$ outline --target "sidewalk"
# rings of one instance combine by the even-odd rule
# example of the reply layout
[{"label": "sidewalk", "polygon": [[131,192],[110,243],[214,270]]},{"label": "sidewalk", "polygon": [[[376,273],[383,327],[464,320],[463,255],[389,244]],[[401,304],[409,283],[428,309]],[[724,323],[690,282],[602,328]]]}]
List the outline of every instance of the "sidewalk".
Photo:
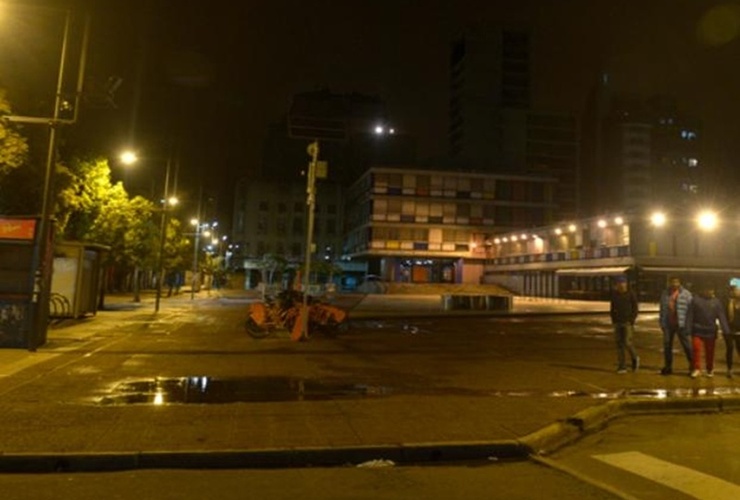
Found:
[{"label": "sidewalk", "polygon": [[[738,386],[722,377],[692,385],[688,377],[669,381],[653,374],[616,377],[612,370],[587,374],[596,395],[558,394],[546,371],[531,370],[532,364],[522,369],[518,386],[541,387],[540,393],[525,394],[515,389],[503,394],[481,394],[471,390],[431,390],[426,394],[399,392],[384,398],[384,387],[365,387],[364,397],[339,397],[324,401],[302,398],[290,401],[220,404],[97,406],[65,403],[52,387],[47,394],[37,384],[46,377],[64,377],[68,355],[94,351],[101,338],[114,339],[123,331],[161,329],[163,341],[171,342],[166,334],[190,313],[188,307],[216,303],[225,309],[257,298],[249,292],[222,291],[208,296],[201,293],[191,302],[189,294],[171,298],[155,318],[151,298],[134,305],[128,297],[109,297],[110,311],[102,311],[93,319],[51,327],[48,344],[34,353],[18,350],[0,350],[0,375],[6,383],[0,393],[0,471],[111,470],[142,468],[281,467],[356,464],[379,459],[407,463],[524,458],[532,454],[546,454],[606,424],[610,419],[636,412],[671,411],[723,411],[740,409]],[[343,295],[336,300],[350,309],[350,318],[366,318],[449,315],[443,308],[441,298],[421,296]],[[579,313],[607,314],[607,303],[525,299],[516,299],[511,315]],[[320,356],[327,344],[254,344],[239,336],[242,345]],[[307,392],[312,380],[288,380]],[[302,356],[291,356],[290,361],[300,365]],[[36,386],[34,393],[16,389]],[[655,309],[649,304],[642,309],[647,313]],[[258,363],[259,357],[249,357],[248,362]],[[491,376],[507,378],[511,372]]]}]

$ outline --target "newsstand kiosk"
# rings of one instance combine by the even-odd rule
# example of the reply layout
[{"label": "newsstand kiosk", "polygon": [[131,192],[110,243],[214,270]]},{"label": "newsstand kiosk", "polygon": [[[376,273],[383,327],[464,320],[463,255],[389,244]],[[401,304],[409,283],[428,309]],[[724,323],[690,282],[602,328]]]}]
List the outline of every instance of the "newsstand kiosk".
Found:
[{"label": "newsstand kiosk", "polygon": [[[47,336],[52,245],[48,237],[43,242],[40,233],[40,219],[36,217],[22,217],[0,216],[0,348],[25,348],[32,351],[46,342]],[[47,225],[47,235],[52,233]]]}]

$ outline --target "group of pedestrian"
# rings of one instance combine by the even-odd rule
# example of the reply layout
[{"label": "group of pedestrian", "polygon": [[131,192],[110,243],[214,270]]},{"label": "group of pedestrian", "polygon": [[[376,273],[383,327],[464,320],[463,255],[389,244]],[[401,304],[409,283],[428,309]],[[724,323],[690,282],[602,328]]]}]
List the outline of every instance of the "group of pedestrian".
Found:
[{"label": "group of pedestrian", "polygon": [[[694,294],[684,287],[679,277],[671,277],[665,290],[661,294],[659,308],[659,321],[663,336],[664,363],[660,373],[667,376],[673,373],[673,339],[678,338],[689,367],[689,374],[693,379],[701,375],[701,355],[703,350],[705,374],[708,378],[714,376],[714,364],[715,348],[719,330],[721,330],[725,341],[727,376],[733,378],[733,361],[735,350],[740,357],[740,287],[732,286],[724,304],[716,295],[714,286],[709,283],[700,283],[694,286]],[[626,277],[620,275],[616,280],[610,303],[610,310],[617,350],[617,373],[627,373],[626,354],[629,354],[633,373],[639,369],[640,361],[632,341],[635,322],[639,312],[637,296],[629,287]]]}]

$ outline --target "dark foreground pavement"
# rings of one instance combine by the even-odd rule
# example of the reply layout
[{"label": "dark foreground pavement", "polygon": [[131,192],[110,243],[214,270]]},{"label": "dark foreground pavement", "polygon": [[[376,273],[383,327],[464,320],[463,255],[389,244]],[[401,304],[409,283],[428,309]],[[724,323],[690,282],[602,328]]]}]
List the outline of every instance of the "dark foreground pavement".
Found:
[{"label": "dark foreground pavement", "polygon": [[[477,374],[504,389],[492,391],[470,372],[464,389],[399,392],[384,398],[383,387],[366,386],[361,397],[310,398],[310,382],[319,369],[308,365],[306,355],[330,367],[347,346],[318,339],[297,344],[283,338],[255,341],[242,333],[239,322],[247,303],[255,297],[235,292],[212,293],[191,301],[187,295],[165,300],[159,314],[152,314],[150,299],[135,305],[127,298],[110,298],[108,308],[93,318],[56,324],[49,330],[49,342],[36,352],[0,349],[0,471],[111,470],[142,468],[224,468],[316,466],[323,465],[443,462],[459,460],[493,460],[545,455],[625,414],[659,412],[734,411],[740,408],[740,385],[722,376],[692,381],[686,377],[657,377],[661,357],[657,335],[646,341],[641,372],[619,376],[609,367],[613,357],[610,347],[576,365],[564,354],[561,362],[548,363],[499,353]],[[193,375],[192,366],[213,377],[261,376],[285,379],[300,396],[290,400],[212,404],[100,404],[101,397],[80,398],[85,390],[137,374],[166,377]],[[406,317],[432,321],[440,317],[503,314],[484,311],[444,311],[439,296],[344,296],[337,297],[355,322],[399,321]],[[507,316],[529,317],[563,314],[606,314],[606,303],[517,299]],[[594,342],[585,336],[571,340],[568,349],[581,349],[579,343]],[[367,358],[355,369],[368,371],[375,361]],[[644,305],[643,315],[654,315],[654,305]],[[722,347],[718,348],[718,368],[722,369]],[[158,366],[155,375],[141,368]],[[203,378],[186,382],[202,385]],[[416,345],[420,352],[433,347]],[[276,367],[275,358],[287,364]]]}]

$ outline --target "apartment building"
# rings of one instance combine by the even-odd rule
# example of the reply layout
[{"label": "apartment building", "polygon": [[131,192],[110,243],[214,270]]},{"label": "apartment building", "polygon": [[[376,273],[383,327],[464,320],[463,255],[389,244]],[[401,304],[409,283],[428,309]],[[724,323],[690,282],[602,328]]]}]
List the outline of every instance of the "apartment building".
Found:
[{"label": "apartment building", "polygon": [[551,222],[554,208],[552,197],[556,180],[545,176],[501,175],[468,172],[372,167],[347,192],[345,259],[366,262],[368,272],[390,281],[463,283],[480,281],[491,235],[508,228],[536,226]]}]

